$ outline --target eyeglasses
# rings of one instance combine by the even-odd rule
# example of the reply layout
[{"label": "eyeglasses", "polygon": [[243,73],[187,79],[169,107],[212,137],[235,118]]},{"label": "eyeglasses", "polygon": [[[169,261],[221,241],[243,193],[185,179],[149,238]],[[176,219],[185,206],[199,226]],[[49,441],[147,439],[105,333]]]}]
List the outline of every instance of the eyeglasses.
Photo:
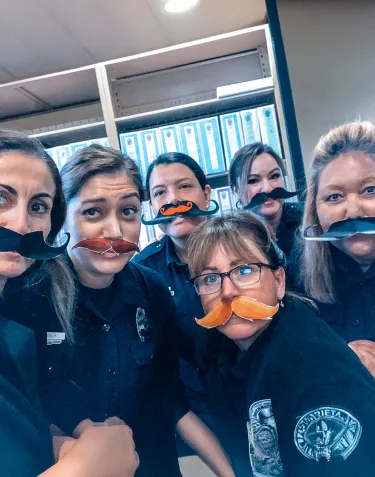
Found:
[{"label": "eyeglasses", "polygon": [[191,279],[192,282],[198,295],[209,295],[217,292],[222,288],[224,277],[229,277],[233,284],[240,289],[245,289],[250,288],[260,280],[261,274],[261,269],[264,267],[275,271],[278,267],[269,264],[259,263],[253,263],[251,264],[246,264],[238,266],[227,272],[219,273],[206,273]]}]

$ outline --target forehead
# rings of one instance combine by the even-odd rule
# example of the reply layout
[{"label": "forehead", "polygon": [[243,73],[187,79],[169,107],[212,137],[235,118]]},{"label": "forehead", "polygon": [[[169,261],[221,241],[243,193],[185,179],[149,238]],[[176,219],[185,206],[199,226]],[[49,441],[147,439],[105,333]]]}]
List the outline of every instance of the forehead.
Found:
[{"label": "forehead", "polygon": [[240,263],[262,262],[267,263],[268,261],[262,250],[258,247],[254,240],[249,237],[240,241],[237,246],[224,240],[222,242],[211,248],[205,261],[206,263],[201,265],[205,268],[220,268],[220,265],[233,266]]},{"label": "forehead", "polygon": [[56,189],[55,183],[51,171],[45,162],[37,158],[27,156],[19,152],[11,152],[0,155],[0,182],[13,187],[19,194],[22,190],[26,193],[33,194],[41,192],[47,192],[52,196],[54,196]]},{"label": "forehead", "polygon": [[277,162],[271,155],[265,153],[260,155],[253,161],[250,172],[252,174],[266,174],[275,169],[275,168],[279,168],[279,166]]},{"label": "forehead", "polygon": [[82,187],[78,195],[78,199],[81,201],[97,198],[106,198],[110,199],[120,197],[126,194],[134,193],[135,192],[139,194],[138,188],[131,177],[124,171],[120,171],[113,174],[99,174],[92,177],[87,180]]},{"label": "forehead", "polygon": [[350,152],[339,156],[326,165],[320,174],[319,183],[319,187],[329,186],[331,184],[342,186],[348,186],[363,181],[366,177],[375,176],[375,159],[368,155],[362,152]]},{"label": "forehead", "polygon": [[197,181],[196,177],[193,171],[188,167],[183,164],[177,163],[172,164],[165,164],[157,165],[153,170],[150,177],[150,184],[151,188],[157,184],[161,185],[162,183],[166,185],[175,183],[183,178],[189,178]]}]

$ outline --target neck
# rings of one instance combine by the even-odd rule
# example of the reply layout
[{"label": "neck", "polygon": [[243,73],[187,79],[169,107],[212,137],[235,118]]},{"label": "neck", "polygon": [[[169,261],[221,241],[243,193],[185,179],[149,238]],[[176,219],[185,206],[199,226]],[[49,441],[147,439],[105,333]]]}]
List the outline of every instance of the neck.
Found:
[{"label": "neck", "polygon": [[277,213],[275,215],[267,217],[267,221],[272,227],[276,234],[277,229],[279,226],[281,221],[283,210],[282,206]]},{"label": "neck", "polygon": [[267,329],[272,320],[269,320],[265,326],[257,331],[256,333],[249,337],[242,339],[234,340],[238,348],[242,351],[247,351],[265,329]]},{"label": "neck", "polygon": [[183,263],[187,263],[187,245],[186,247],[188,237],[182,237],[180,238],[171,238],[172,241],[175,247],[176,253],[178,257]]},{"label": "neck", "polygon": [[110,274],[106,275],[100,274],[96,274],[89,271],[81,268],[79,263],[76,262],[73,256],[70,256],[72,261],[80,282],[84,287],[95,289],[102,289],[106,288],[110,286],[114,279],[115,274]]}]

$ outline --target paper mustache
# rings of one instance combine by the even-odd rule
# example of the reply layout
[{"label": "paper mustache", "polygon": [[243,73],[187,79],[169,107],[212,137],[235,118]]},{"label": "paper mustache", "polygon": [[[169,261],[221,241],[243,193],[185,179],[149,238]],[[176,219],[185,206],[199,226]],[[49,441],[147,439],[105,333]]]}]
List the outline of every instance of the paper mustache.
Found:
[{"label": "paper mustache", "polygon": [[251,209],[257,207],[261,205],[270,199],[276,200],[277,199],[287,199],[296,196],[298,193],[298,191],[292,192],[285,189],[281,187],[277,187],[270,192],[269,193],[263,192],[256,194],[246,206],[244,206],[244,209]]},{"label": "paper mustache", "polygon": [[375,217],[360,217],[362,218],[351,219],[351,218],[333,223],[325,233],[321,232],[320,226],[316,225],[310,226],[306,228],[303,234],[306,240],[321,241],[334,241],[352,237],[357,234],[371,235],[375,233]]},{"label": "paper mustache", "polygon": [[35,260],[46,260],[55,258],[60,255],[66,250],[70,237],[68,233],[66,234],[66,241],[62,246],[56,247],[51,246],[46,243],[42,231],[31,232],[23,235],[4,227],[0,226],[0,252],[16,252],[23,257]]},{"label": "paper mustache", "polygon": [[148,220],[145,219],[144,215],[142,215],[142,223],[146,225],[154,225],[170,221],[178,217],[188,218],[192,218],[202,216],[210,216],[218,212],[219,208],[219,204],[216,201],[212,200],[213,206],[206,210],[200,209],[194,202],[190,201],[178,201],[175,203],[171,203],[163,205],[159,210],[158,214],[154,219]]},{"label": "paper mustache", "polygon": [[233,313],[239,317],[249,321],[258,320],[269,320],[276,314],[279,309],[279,304],[272,306],[266,305],[254,299],[244,296],[239,296],[230,303],[223,303],[222,301],[218,302],[210,312],[206,316],[201,319],[196,319],[197,324],[205,328],[214,328],[223,325],[229,321]]},{"label": "paper mustache", "polygon": [[80,241],[73,246],[71,250],[78,248],[84,248],[96,253],[101,254],[111,251],[118,255],[125,254],[135,251],[139,251],[138,246],[134,243],[125,240],[119,239],[115,241],[111,241],[110,239],[100,238],[92,238],[86,239]]}]

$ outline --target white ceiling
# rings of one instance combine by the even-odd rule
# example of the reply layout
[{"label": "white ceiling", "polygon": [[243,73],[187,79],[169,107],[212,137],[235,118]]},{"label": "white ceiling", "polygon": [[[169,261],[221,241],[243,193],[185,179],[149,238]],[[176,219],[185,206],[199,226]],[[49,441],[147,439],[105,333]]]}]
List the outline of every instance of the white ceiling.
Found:
[{"label": "white ceiling", "polygon": [[0,83],[7,82],[82,66],[172,45],[264,23],[266,14],[265,0],[201,0],[197,7],[183,14],[169,14],[164,11],[165,0],[1,0],[0,41]]}]

